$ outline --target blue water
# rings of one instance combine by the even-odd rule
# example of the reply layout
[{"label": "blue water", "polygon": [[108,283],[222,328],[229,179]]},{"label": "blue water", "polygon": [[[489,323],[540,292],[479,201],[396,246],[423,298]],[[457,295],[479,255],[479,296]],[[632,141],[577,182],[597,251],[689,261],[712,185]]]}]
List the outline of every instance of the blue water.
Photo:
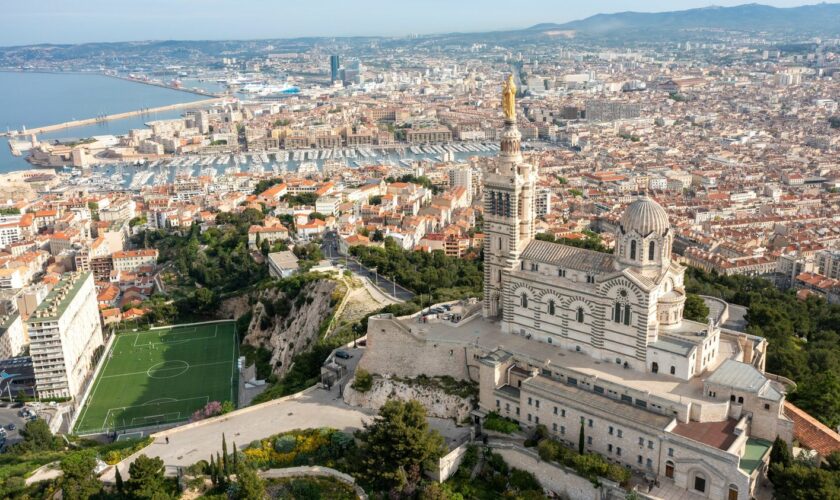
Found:
[{"label": "blue water", "polygon": [[[205,98],[195,94],[98,75],[0,72],[0,130],[30,128],[97,116],[198,100]],[[82,127],[76,127],[41,135],[38,139],[82,138],[94,135],[123,134],[134,128],[143,128],[146,121],[178,117],[183,111],[175,110],[168,112],[144,115]],[[24,158],[11,156],[6,140],[0,140],[0,172],[31,168]]]}]

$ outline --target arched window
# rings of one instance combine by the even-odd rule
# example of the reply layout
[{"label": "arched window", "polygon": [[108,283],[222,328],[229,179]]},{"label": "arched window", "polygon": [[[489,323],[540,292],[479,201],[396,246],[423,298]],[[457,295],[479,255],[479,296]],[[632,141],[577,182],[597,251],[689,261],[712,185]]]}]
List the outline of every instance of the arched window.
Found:
[{"label": "arched window", "polygon": [[630,317],[631,313],[629,305],[625,305],[624,308],[624,312],[623,321],[624,325],[629,325],[630,323]]},{"label": "arched window", "polygon": [[622,312],[622,304],[618,303],[616,303],[614,308],[614,312],[613,317],[614,322],[619,323],[621,322]]},{"label": "arched window", "polygon": [[652,261],[653,260],[655,260],[655,242],[650,240],[648,254],[648,259]]},{"label": "arched window", "polygon": [[658,373],[658,368],[659,370],[658,364],[657,362],[653,362],[651,368],[652,373]]},{"label": "arched window", "polygon": [[582,323],[584,323],[584,310],[582,307],[578,307],[576,315],[577,322]]},{"label": "arched window", "polygon": [[556,307],[555,309],[555,304],[554,300],[549,300],[548,303],[548,313],[553,316],[554,314],[555,316]]},{"label": "arched window", "polygon": [[523,308],[527,308],[528,306],[528,298],[527,294],[523,293],[521,296],[521,305]]},{"label": "arched window", "polygon": [[637,244],[635,240],[632,240],[630,244],[630,259],[635,261],[636,257]]},{"label": "arched window", "polygon": [[703,493],[706,491],[706,479],[704,475],[700,473],[697,473],[694,478],[694,490]]}]

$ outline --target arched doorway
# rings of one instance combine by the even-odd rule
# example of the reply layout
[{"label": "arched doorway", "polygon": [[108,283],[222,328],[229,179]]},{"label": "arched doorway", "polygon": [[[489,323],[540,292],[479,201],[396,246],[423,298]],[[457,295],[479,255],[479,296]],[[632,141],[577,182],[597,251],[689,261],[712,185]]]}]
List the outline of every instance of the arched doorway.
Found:
[{"label": "arched doorway", "polygon": [[738,500],[738,487],[735,485],[731,485],[729,486],[728,495],[728,500]]},{"label": "arched doorway", "polygon": [[652,373],[658,373],[658,368],[659,370],[658,364],[657,362],[653,362],[651,368]]},{"label": "arched doorway", "polygon": [[666,477],[673,480],[674,479],[675,469],[674,463],[671,461],[667,461],[666,464],[665,469],[665,473]]}]

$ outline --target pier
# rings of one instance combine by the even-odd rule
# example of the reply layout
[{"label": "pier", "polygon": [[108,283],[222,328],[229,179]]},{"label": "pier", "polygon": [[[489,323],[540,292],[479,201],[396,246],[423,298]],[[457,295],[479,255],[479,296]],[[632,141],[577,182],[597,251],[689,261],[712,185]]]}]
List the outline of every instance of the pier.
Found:
[{"label": "pier", "polygon": [[4,132],[0,133],[0,137],[15,137],[46,133],[76,127],[90,125],[107,121],[123,119],[141,115],[187,108],[197,108],[206,107],[218,103],[226,102],[227,98],[223,97],[215,97],[210,99],[174,104],[157,107],[100,116],[92,118],[70,121],[57,124],[18,131]]}]

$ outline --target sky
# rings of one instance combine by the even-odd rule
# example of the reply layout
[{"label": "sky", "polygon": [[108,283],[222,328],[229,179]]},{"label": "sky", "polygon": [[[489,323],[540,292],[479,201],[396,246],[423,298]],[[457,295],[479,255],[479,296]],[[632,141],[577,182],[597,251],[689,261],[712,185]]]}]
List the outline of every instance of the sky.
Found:
[{"label": "sky", "polygon": [[[471,32],[522,28],[545,22],[567,22],[596,14],[631,10],[654,12],[702,7],[738,5],[756,0],[591,0],[584,2],[576,0],[29,0],[19,1],[3,0],[0,4],[0,46],[23,45],[39,43],[73,43],[168,39],[185,40],[287,38],[306,36],[344,36],[367,35],[393,36],[455,32]],[[814,3],[794,0],[757,0],[766,5],[785,7]]]}]

